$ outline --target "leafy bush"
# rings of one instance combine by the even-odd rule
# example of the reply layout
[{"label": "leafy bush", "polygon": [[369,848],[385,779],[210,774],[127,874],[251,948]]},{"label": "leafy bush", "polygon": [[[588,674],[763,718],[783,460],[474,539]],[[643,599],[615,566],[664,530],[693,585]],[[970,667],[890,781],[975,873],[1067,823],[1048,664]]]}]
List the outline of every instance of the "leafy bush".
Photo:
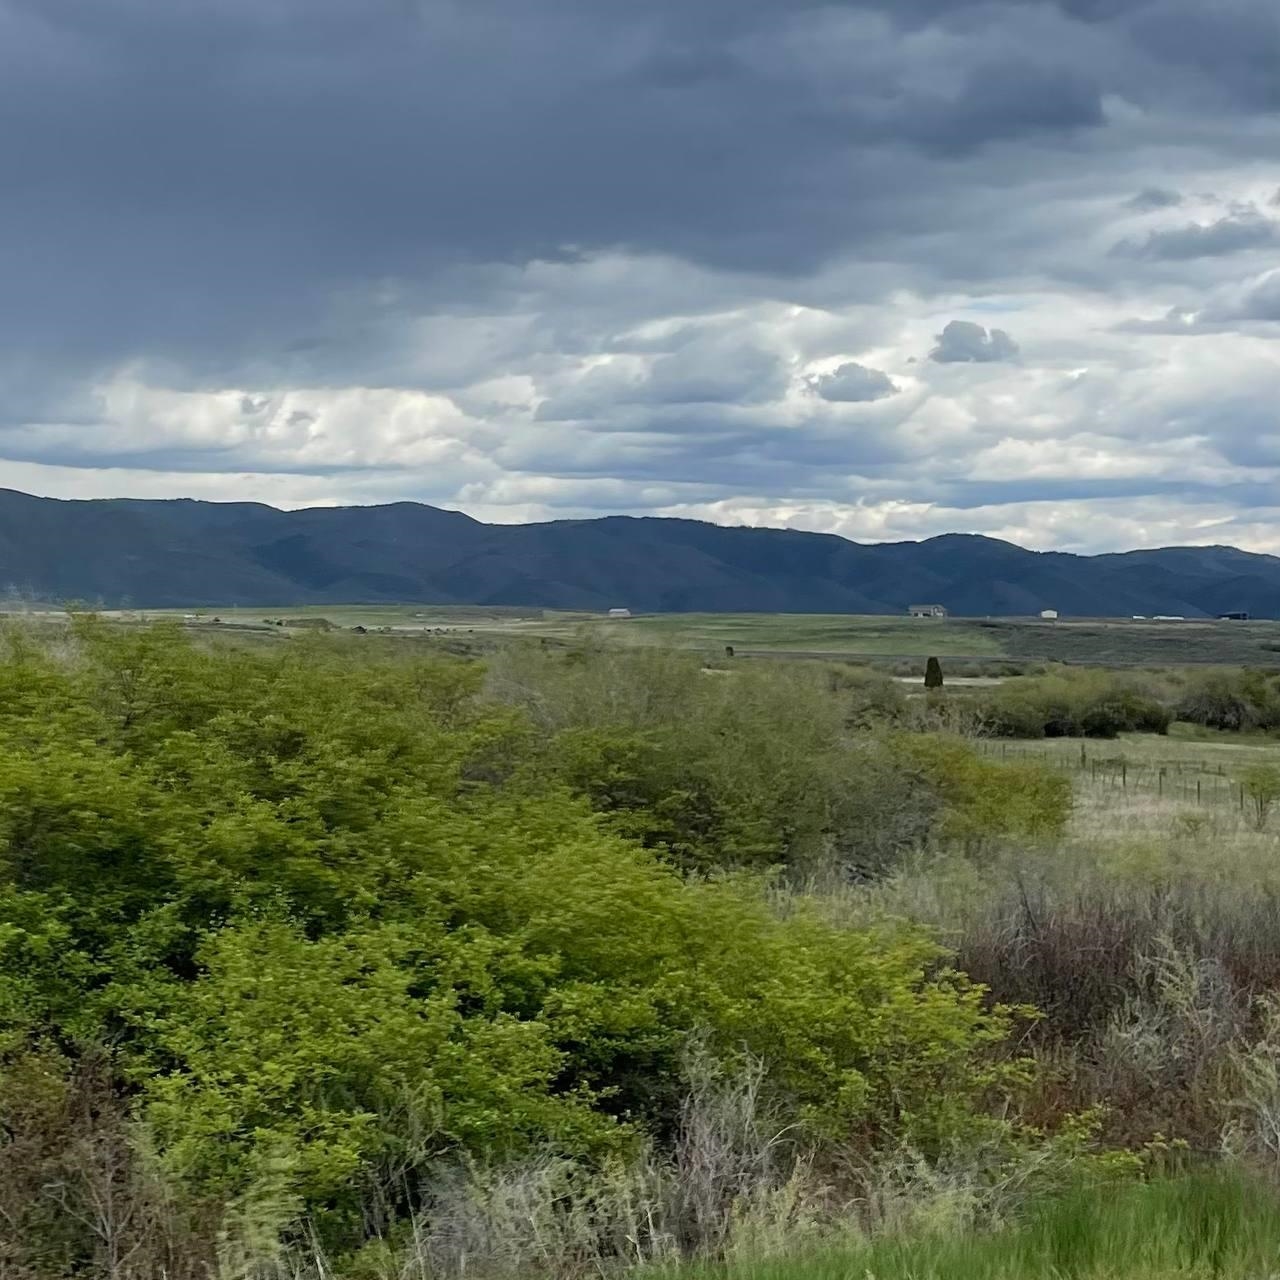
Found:
[{"label": "leafy bush", "polygon": [[[195,650],[176,631],[115,629],[83,621],[65,662],[17,641],[0,663],[0,1098],[41,1046],[112,1045],[110,1089],[130,1097],[168,1175],[200,1196],[228,1199],[266,1186],[340,1248],[360,1243],[374,1207],[393,1216],[410,1206],[421,1169],[448,1152],[496,1158],[549,1149],[598,1161],[676,1123],[684,1046],[694,1034],[725,1061],[745,1054],[768,1065],[764,1086],[782,1114],[813,1142],[910,1143],[929,1152],[981,1126],[985,1098],[1010,1075],[987,1054],[1008,1026],[922,932],[906,927],[844,929],[803,908],[778,916],[754,878],[686,877],[662,855],[676,840],[748,863],[836,813],[829,755],[822,701],[797,683],[764,687],[744,705],[676,669],[675,689],[615,688],[627,734],[565,723],[548,740],[524,715],[482,699],[480,670],[458,661],[368,661],[322,637],[299,637],[270,654]],[[708,721],[690,740],[644,728],[691,696]],[[946,756],[957,787],[990,783]],[[611,825],[565,784],[573,787],[612,807]],[[685,795],[687,778],[701,778],[709,790]],[[566,763],[548,767],[547,740]]]},{"label": "leafy bush", "polygon": [[1253,821],[1258,830],[1265,829],[1272,809],[1280,797],[1280,767],[1271,764],[1257,763],[1246,769],[1241,776],[1241,786],[1251,805]]},{"label": "leafy bush", "polygon": [[1173,715],[1160,699],[1137,685],[1092,673],[1082,673],[1010,682],[982,700],[981,728],[992,736],[1012,738],[1070,737],[1113,738],[1126,732],[1166,733]]},{"label": "leafy bush", "polygon": [[1176,710],[1177,719],[1217,730],[1242,731],[1280,728],[1280,690],[1263,672],[1243,670],[1239,671],[1213,671],[1197,678],[1184,692]]},{"label": "leafy bush", "polygon": [[[954,815],[973,806],[968,793],[929,773],[905,745],[917,736],[884,731],[884,722],[920,720],[920,699],[903,715],[906,700],[897,684],[859,668],[755,667],[728,675],[701,673],[691,659],[655,652],[585,651],[566,661],[516,654],[495,665],[496,687],[545,722],[544,752],[529,766],[588,800],[614,832],[636,839],[687,872],[783,867],[797,879],[880,876],[910,850],[971,828]],[[961,743],[952,740],[949,758],[971,760],[992,800],[993,813],[984,821],[994,837],[1006,787],[1019,771],[988,762],[981,766]],[[945,713],[969,704],[940,695],[941,706],[923,708],[929,731],[945,727]],[[1010,836],[1032,834],[1013,803],[1004,827]],[[565,676],[580,677],[564,691]]]},{"label": "leafy bush", "polygon": [[845,726],[850,729],[871,729],[900,723],[907,706],[907,698],[900,683],[871,667],[850,666],[829,667],[828,679],[830,691],[834,694],[843,713]]},{"label": "leafy bush", "polygon": [[1059,772],[1039,762],[1000,764],[979,758],[959,742],[941,738],[901,737],[896,744],[904,764],[917,768],[926,784],[935,790],[940,800],[940,834],[973,850],[995,841],[1018,839],[1042,839],[1063,834],[1073,799],[1069,780]]}]

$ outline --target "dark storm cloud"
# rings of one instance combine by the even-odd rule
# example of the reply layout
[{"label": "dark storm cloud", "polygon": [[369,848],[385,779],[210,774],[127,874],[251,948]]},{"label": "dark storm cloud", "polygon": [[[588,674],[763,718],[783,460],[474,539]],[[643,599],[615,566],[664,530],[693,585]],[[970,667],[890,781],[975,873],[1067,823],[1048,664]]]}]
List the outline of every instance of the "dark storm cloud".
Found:
[{"label": "dark storm cloud", "polygon": [[1130,28],[1136,41],[1162,61],[1186,72],[1195,86],[1209,88],[1225,102],[1249,110],[1275,110],[1280,104],[1280,10],[1273,4],[1247,0],[1168,0],[1143,6],[1136,14]]},{"label": "dark storm cloud", "polygon": [[1082,74],[1058,67],[1030,64],[987,63],[972,69],[962,90],[953,99],[920,99],[893,124],[905,138],[944,153],[966,153],[993,141],[1095,128],[1104,122],[1098,86]]},{"label": "dark storm cloud", "polygon": [[[1243,254],[1277,244],[1269,192],[1275,187],[1280,7],[1262,0],[492,0],[0,0],[0,283],[0,458],[216,470],[393,466],[419,437],[388,409],[270,401],[290,388],[424,390],[446,398],[440,430],[482,470],[507,465],[530,477],[692,483],[729,495],[735,484],[782,499],[920,453],[909,415],[924,404],[933,455],[962,466],[995,406],[960,403],[966,388],[1033,378],[1041,422],[1077,411],[1051,380],[1078,366],[1136,367],[1141,337],[1116,335],[1121,314],[1167,315],[1162,333],[1268,325],[1278,304],[1267,280],[1232,288]],[[985,294],[1034,296],[1036,366],[1024,367],[1007,332],[952,320],[937,340],[933,362],[1008,365],[969,375],[924,364],[927,338],[949,314],[980,315]],[[226,392],[240,408],[225,421],[202,403],[154,404],[144,393],[152,388]],[[1087,296],[1091,317],[1063,338],[1042,315],[1066,317]],[[897,369],[915,352],[920,376],[894,378],[859,361]],[[124,383],[105,408],[99,389]]]},{"label": "dark storm cloud", "polygon": [[1019,352],[1018,345],[1006,331],[995,327],[990,330],[974,322],[955,320],[948,323],[937,337],[937,344],[930,353],[930,359],[938,363],[992,363],[1016,359]]},{"label": "dark storm cloud", "polygon": [[[174,356],[217,380],[230,366],[311,370],[335,363],[306,352],[318,333],[339,333],[342,363],[365,359],[360,326],[374,323],[369,292],[390,279],[432,297],[441,268],[611,246],[666,252],[737,269],[795,273],[861,243],[931,228],[948,211],[947,184],[982,185],[982,170],[940,172],[931,156],[970,155],[984,146],[1100,132],[1102,89],[1088,57],[1092,29],[1064,15],[1052,32],[1023,4],[1000,10],[977,2],[823,6],[783,2],[587,4],[572,0],[202,0],[0,0],[0,112],[15,125],[0,136],[6,187],[0,253],[13,336],[87,359]],[[899,29],[938,19],[939,41],[904,44]],[[1213,64],[1226,75],[1229,48]]]}]

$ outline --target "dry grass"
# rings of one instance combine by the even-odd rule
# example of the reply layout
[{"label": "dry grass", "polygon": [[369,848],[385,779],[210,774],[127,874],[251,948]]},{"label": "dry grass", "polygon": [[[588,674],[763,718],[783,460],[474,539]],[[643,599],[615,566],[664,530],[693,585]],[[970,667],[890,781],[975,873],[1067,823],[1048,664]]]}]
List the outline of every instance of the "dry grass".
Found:
[{"label": "dry grass", "polygon": [[[1280,820],[1260,829],[1233,789],[1236,771],[1259,759],[1280,759],[1280,743],[1258,741],[1233,744],[1132,739],[1106,747],[1090,744],[1081,768],[1079,742],[1033,744],[1008,756],[1040,755],[1059,762],[1075,780],[1076,806],[1066,836],[1047,845],[994,850],[979,864],[952,853],[931,854],[872,889],[844,896],[841,909],[855,920],[883,912],[931,924],[955,950],[956,963],[1004,1002],[1035,1005],[1045,1016],[1028,1027],[1022,1045],[1038,1062],[1037,1085],[1027,1105],[1030,1119],[1047,1123],[1100,1101],[1111,1106],[1105,1137],[1117,1143],[1140,1144],[1160,1134],[1204,1151],[1237,1150],[1280,1169],[1280,882]],[[1091,758],[1105,750],[1112,761],[1123,754],[1128,768],[1093,768]],[[1186,799],[1189,778],[1201,781],[1199,803]],[[1182,767],[1182,790],[1170,784]]]}]

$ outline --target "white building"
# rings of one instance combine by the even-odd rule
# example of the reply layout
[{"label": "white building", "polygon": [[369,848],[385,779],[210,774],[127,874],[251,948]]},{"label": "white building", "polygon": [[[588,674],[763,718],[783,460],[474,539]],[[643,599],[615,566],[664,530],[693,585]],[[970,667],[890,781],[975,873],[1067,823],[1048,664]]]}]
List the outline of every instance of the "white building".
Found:
[{"label": "white building", "polygon": [[1054,609],[1046,609],[1041,611],[1039,615],[1042,620],[1057,620],[1059,617],[1059,612]]},{"label": "white building", "polygon": [[609,617],[618,619],[629,618],[632,616],[631,611],[626,608],[611,608],[608,612]]},{"label": "white building", "polygon": [[946,618],[948,613],[947,609],[943,606],[938,604],[921,604],[908,606],[908,614],[913,617]]}]

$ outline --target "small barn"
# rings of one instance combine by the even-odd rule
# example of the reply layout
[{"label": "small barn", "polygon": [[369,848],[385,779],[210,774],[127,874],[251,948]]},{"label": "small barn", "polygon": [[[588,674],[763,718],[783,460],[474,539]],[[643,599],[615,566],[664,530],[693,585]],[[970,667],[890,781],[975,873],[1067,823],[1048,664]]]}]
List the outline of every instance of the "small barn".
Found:
[{"label": "small barn", "polygon": [[633,616],[629,608],[611,608],[608,612],[608,617],[614,619],[625,619]]},{"label": "small barn", "polygon": [[1040,612],[1039,617],[1043,620],[1058,620],[1059,616],[1058,610],[1054,609],[1045,609]]},{"label": "small barn", "polygon": [[920,604],[909,606],[908,610],[909,616],[921,618],[944,618],[948,616],[948,612],[945,606],[938,604]]}]

